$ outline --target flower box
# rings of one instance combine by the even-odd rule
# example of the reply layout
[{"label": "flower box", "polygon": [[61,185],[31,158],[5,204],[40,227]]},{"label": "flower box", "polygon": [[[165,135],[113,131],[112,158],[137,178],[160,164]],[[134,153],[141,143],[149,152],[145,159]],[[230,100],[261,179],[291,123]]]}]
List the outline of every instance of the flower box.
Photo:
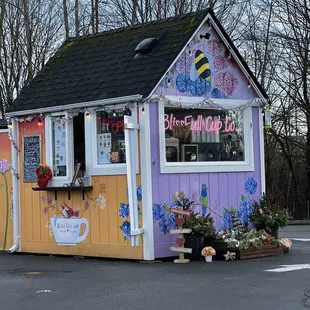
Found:
[{"label": "flower box", "polygon": [[265,257],[272,256],[278,256],[283,254],[284,252],[284,247],[276,244],[273,244],[269,245],[256,247],[252,247],[250,248],[237,251],[237,257],[235,258],[242,260],[248,259]]}]

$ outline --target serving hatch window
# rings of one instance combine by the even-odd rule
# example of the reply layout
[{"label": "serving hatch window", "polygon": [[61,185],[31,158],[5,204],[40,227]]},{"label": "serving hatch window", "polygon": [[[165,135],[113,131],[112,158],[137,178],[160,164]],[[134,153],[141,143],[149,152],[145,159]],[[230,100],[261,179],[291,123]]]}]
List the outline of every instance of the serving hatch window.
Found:
[{"label": "serving hatch window", "polygon": [[67,176],[67,136],[66,123],[64,120],[64,116],[61,115],[52,120],[52,149],[53,171],[53,176]]},{"label": "serving hatch window", "polygon": [[102,111],[96,112],[96,131],[97,153],[97,164],[102,165],[122,163],[126,163],[125,144],[124,118],[123,111],[115,111],[111,112]]},{"label": "serving hatch window", "polygon": [[243,112],[231,110],[207,109],[198,108],[192,109],[184,109],[177,107],[164,107],[165,148],[166,162],[199,162],[240,161],[245,161],[244,142],[244,131]]}]

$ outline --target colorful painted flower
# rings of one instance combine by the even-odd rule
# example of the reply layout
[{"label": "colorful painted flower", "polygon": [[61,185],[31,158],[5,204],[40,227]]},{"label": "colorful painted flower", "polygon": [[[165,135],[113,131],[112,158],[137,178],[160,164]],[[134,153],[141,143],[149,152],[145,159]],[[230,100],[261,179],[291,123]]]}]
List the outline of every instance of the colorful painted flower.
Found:
[{"label": "colorful painted flower", "polygon": [[138,201],[142,201],[142,187],[141,186],[137,186],[137,199]]},{"label": "colorful painted flower", "polygon": [[97,199],[97,203],[98,201],[99,207],[100,209],[104,209],[105,207],[105,199],[103,195],[101,194],[100,193]]},{"label": "colorful painted flower", "polygon": [[125,218],[129,217],[129,205],[127,204],[121,203],[120,206],[119,211],[119,215],[121,218]]},{"label": "colorful painted flower", "polygon": [[253,211],[253,207],[254,201],[249,199],[242,199],[240,202],[239,206],[238,215],[237,213],[238,219],[243,223],[241,224],[245,227],[250,227],[251,225],[249,218]]},{"label": "colorful painted flower", "polygon": [[257,184],[256,180],[252,177],[248,178],[244,185],[244,188],[247,193],[251,195],[255,194],[255,193],[257,189]]},{"label": "colorful painted flower", "polygon": [[152,210],[153,212],[153,221],[155,222],[159,221],[165,217],[165,209],[163,204],[153,204]]},{"label": "colorful painted flower", "polygon": [[182,56],[176,64],[176,70],[180,73],[184,73],[184,74],[188,73],[189,74],[190,72],[191,64],[193,60],[193,56],[189,54],[183,54]]},{"label": "colorful painted flower", "polygon": [[239,85],[239,81],[238,79],[233,73],[229,72],[222,72],[218,74],[216,78],[216,85],[217,85],[224,91],[228,94],[231,95],[237,89]]},{"label": "colorful painted flower", "polygon": [[221,229],[226,230],[226,229],[230,229],[232,226],[232,221],[231,212],[229,210],[225,210],[225,212],[222,219],[221,224]]},{"label": "colorful painted flower", "polygon": [[131,235],[131,231],[130,222],[128,221],[124,221],[122,225],[121,224],[120,228],[123,234],[125,239],[129,239]]},{"label": "colorful painted flower", "polygon": [[8,170],[9,171],[11,166],[8,160],[4,158],[3,157],[0,161],[0,172],[1,174],[5,174]]},{"label": "colorful painted flower", "polygon": [[44,207],[43,210],[43,214],[46,214],[44,215],[48,214],[48,207]]},{"label": "colorful painted flower", "polygon": [[89,208],[89,203],[86,201],[84,204],[84,211],[88,210]]},{"label": "colorful painted flower", "polygon": [[0,160],[0,173],[3,177],[4,181],[4,184],[0,184],[0,187],[3,187],[5,192],[5,201],[6,211],[5,220],[4,233],[3,250],[7,249],[6,248],[6,245],[8,229],[9,209],[9,191],[8,182],[6,174],[10,169],[11,166],[8,160],[4,158]]}]

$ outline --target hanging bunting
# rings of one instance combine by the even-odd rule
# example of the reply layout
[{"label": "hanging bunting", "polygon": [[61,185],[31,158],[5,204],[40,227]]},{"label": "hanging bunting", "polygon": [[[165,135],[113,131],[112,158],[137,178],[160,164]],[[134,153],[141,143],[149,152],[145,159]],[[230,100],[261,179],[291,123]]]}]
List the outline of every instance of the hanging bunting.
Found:
[{"label": "hanging bunting", "polygon": [[185,109],[192,109],[202,107],[216,108],[220,110],[228,110],[243,111],[252,106],[257,106],[258,104],[261,108],[262,107],[266,106],[267,102],[267,100],[258,98],[251,100],[245,104],[236,106],[228,107],[226,108],[222,106],[208,96],[203,99],[199,102],[193,103],[186,103],[181,100],[181,98],[177,101],[171,100],[166,97],[162,92],[159,96],[155,97],[150,100],[146,101],[146,103],[151,103],[158,100],[162,101],[166,104],[173,105],[173,106],[178,107]]}]

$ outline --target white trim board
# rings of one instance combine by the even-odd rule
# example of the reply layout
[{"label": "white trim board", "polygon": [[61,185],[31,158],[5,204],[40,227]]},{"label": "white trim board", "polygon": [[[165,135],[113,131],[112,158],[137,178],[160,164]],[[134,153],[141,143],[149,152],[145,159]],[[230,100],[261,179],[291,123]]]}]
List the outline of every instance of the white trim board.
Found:
[{"label": "white trim board", "polygon": [[14,112],[9,112],[5,114],[9,116],[10,117],[25,116],[25,115],[45,113],[50,112],[50,113],[55,112],[59,112],[68,110],[73,109],[85,108],[89,107],[100,106],[100,105],[105,106],[112,105],[116,105],[127,102],[128,103],[132,101],[138,101],[142,99],[142,95],[133,95],[131,96],[126,96],[100,100],[83,102],[57,106],[41,108],[25,110]]},{"label": "white trim board", "polygon": [[144,113],[142,113],[143,106],[139,108],[139,112],[140,118],[139,117],[140,129],[140,148],[141,174],[142,196],[142,215],[144,231],[143,238],[143,254],[144,260],[154,260],[155,255],[154,252],[154,230],[152,208],[152,184],[151,161],[151,147],[150,120],[149,105],[145,104],[144,107]]},{"label": "white trim board", "polygon": [[265,157],[264,138],[264,129],[263,110],[264,109],[260,108],[258,110],[259,115],[258,118],[259,123],[258,125],[259,135],[259,139],[260,167],[260,172],[261,190],[261,195],[263,196],[266,192],[266,186],[265,167]]}]

